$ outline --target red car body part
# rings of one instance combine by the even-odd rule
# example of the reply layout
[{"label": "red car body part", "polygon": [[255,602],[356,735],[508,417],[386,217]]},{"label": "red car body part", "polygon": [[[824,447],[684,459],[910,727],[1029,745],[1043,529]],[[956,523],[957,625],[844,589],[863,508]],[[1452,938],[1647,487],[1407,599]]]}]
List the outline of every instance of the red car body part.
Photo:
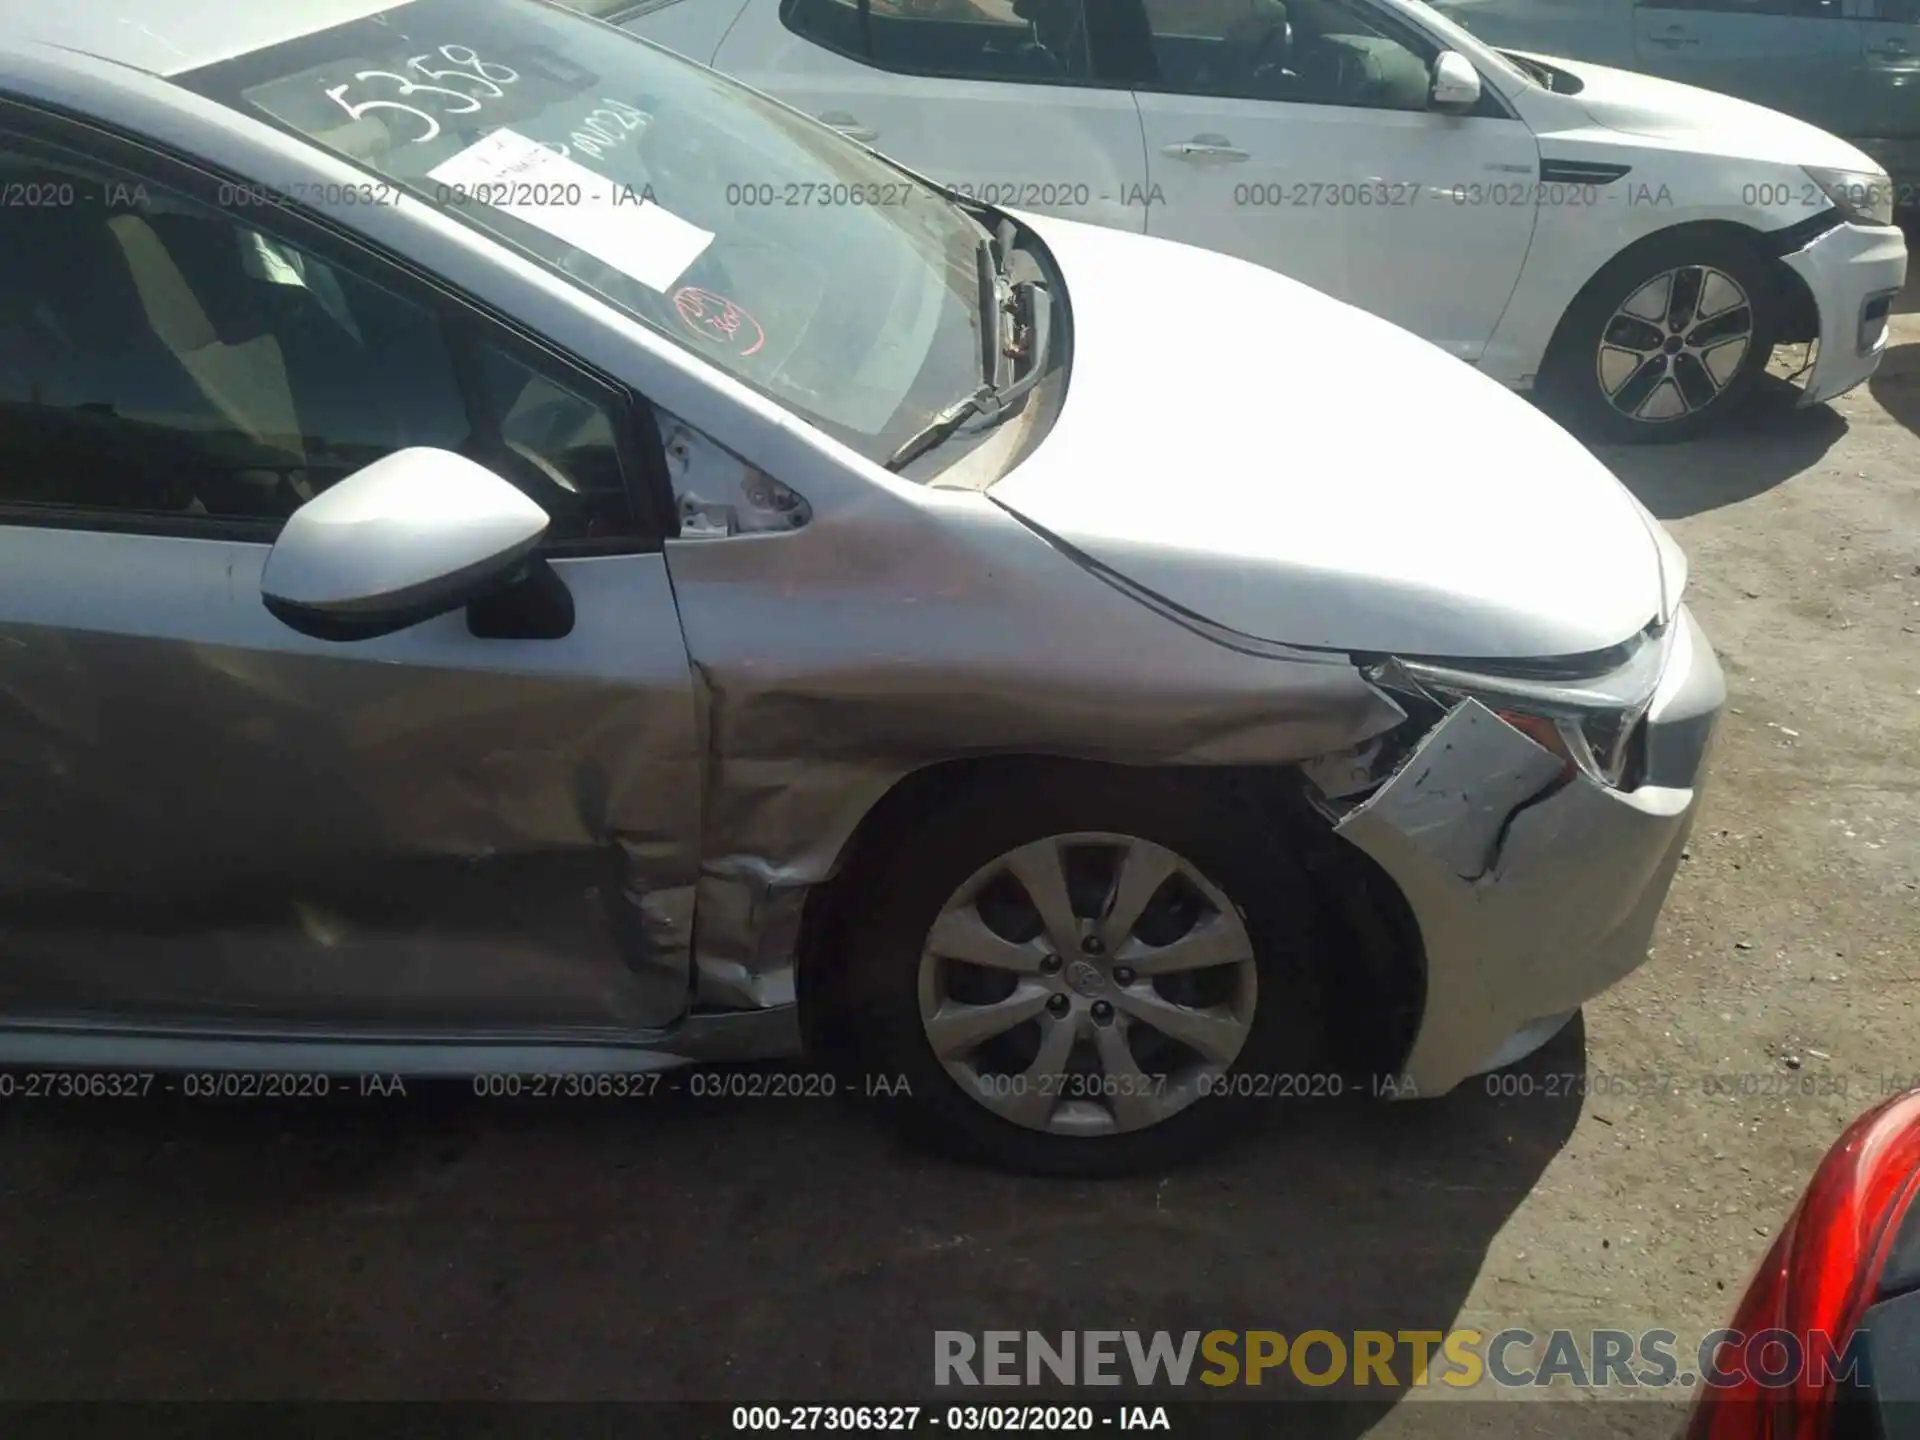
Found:
[{"label": "red car body part", "polygon": [[[1699,1390],[1686,1440],[1835,1440],[1836,1400],[1847,1377],[1820,1360],[1865,1355],[1865,1346],[1854,1343],[1863,1318],[1881,1295],[1881,1280],[1898,1241],[1904,1254],[1913,1242],[1902,1230],[1920,1230],[1920,1090],[1892,1098],[1855,1119],[1828,1153],[1750,1284],[1729,1326],[1743,1338],[1727,1342],[1717,1363],[1722,1372],[1737,1377],[1728,1385]],[[1800,1363],[1784,1366],[1761,1354],[1768,1344],[1789,1352],[1798,1344]]]}]

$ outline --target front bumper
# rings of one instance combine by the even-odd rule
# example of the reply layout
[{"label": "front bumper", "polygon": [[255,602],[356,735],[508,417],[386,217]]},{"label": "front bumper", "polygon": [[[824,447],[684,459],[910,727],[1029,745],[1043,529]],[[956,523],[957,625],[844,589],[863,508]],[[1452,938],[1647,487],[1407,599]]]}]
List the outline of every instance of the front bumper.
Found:
[{"label": "front bumper", "polygon": [[1905,281],[1907,258],[1905,238],[1897,227],[1865,227],[1842,223],[1782,259],[1807,283],[1819,314],[1819,354],[1799,404],[1810,405],[1829,401],[1867,381],[1877,369],[1887,342],[1886,314]]},{"label": "front bumper", "polygon": [[1561,773],[1561,761],[1473,700],[1454,707],[1391,778],[1340,822],[1335,831],[1372,857],[1399,886],[1420,929],[1427,965],[1424,1014],[1395,1088],[1422,1096],[1443,1093],[1495,1061],[1517,1033],[1575,1009],[1641,965],[1691,827],[1710,740],[1727,692],[1718,662],[1689,610],[1678,609],[1666,665],[1644,723],[1641,781],[1633,791],[1614,790],[1581,773],[1543,799],[1536,798]]}]

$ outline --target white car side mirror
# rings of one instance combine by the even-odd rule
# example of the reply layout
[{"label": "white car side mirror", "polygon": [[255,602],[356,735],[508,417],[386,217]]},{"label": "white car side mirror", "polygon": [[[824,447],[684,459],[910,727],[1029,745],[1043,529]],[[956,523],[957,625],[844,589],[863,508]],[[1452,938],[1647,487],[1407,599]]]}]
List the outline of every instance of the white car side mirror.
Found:
[{"label": "white car side mirror", "polygon": [[1460,113],[1470,110],[1480,102],[1483,86],[1477,70],[1469,59],[1459,52],[1449,50],[1441,53],[1434,62],[1428,106],[1433,110],[1451,113]]},{"label": "white car side mirror", "polygon": [[549,526],[548,513],[516,487],[479,464],[450,451],[417,446],[396,452],[351,474],[299,507],[285,524],[267,559],[261,581],[264,606],[291,629],[324,640],[356,640],[385,635],[459,608],[500,588],[516,575]]}]

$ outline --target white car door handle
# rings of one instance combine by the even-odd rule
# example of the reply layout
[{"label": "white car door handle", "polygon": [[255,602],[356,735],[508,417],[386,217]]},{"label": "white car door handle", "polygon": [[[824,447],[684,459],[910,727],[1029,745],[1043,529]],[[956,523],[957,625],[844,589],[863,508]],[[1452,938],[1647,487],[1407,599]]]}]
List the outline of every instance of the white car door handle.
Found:
[{"label": "white car door handle", "polygon": [[1649,37],[1654,43],[1669,48],[1697,45],[1700,41],[1681,26],[1671,26],[1663,30],[1654,33]]},{"label": "white car door handle", "polygon": [[836,110],[823,113],[817,117],[822,122],[848,138],[861,143],[869,143],[878,138],[877,130],[865,126],[855,117],[843,111]]},{"label": "white car door handle", "polygon": [[1163,147],[1162,153],[1168,157],[1199,165],[1230,164],[1250,160],[1250,153],[1233,146],[1227,137],[1211,134],[1201,134],[1187,141],[1173,143]]}]

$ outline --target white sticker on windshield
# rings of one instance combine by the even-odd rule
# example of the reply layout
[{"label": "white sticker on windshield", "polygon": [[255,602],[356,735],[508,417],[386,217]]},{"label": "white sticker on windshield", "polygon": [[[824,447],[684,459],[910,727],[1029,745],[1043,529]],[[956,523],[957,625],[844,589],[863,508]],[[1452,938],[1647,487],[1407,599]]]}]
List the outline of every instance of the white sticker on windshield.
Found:
[{"label": "white sticker on windshield", "polygon": [[666,293],[705,250],[715,236],[661,207],[650,196],[613,181],[515,131],[502,127],[430,171],[429,178],[455,190],[455,203],[480,203],[508,214],[555,237],[658,292]]}]

